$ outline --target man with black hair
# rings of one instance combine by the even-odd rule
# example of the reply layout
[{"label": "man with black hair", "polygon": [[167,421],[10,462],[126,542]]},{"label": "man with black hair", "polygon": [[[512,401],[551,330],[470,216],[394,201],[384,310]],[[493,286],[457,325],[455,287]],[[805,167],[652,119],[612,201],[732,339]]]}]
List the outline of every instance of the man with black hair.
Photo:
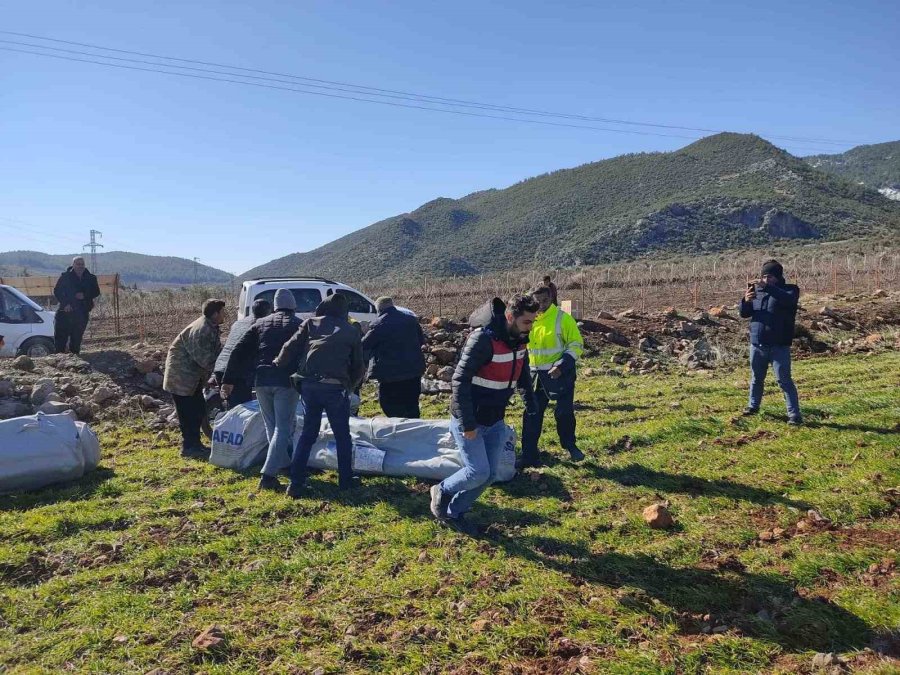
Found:
[{"label": "man with black hair", "polygon": [[182,437],[181,456],[187,458],[206,459],[210,450],[202,444],[200,435],[202,425],[206,417],[206,404],[203,394],[203,386],[209,379],[221,348],[219,327],[225,320],[225,300],[209,299],[203,305],[203,315],[183,329],[169,347],[165,367],[163,389],[173,397]]},{"label": "man with black hair", "polygon": [[553,302],[551,290],[545,286],[535,290],[533,296],[539,307],[539,314],[531,330],[529,347],[532,367],[537,374],[535,390],[536,414],[524,416],[523,420],[521,468],[540,466],[538,443],[542,432],[544,414],[551,400],[555,402],[554,415],[560,443],[574,461],[580,461],[585,458],[576,441],[576,422],[574,404],[575,387],[577,375],[577,362],[583,352],[583,340],[575,320],[571,315],[563,311]]},{"label": "man with black hair", "polygon": [[549,289],[550,294],[550,298],[553,305],[558,305],[558,293],[557,286],[553,283],[550,275],[546,275],[543,279],[543,286]]},{"label": "man with black hair", "polygon": [[[252,303],[250,316],[240,318],[232,324],[228,336],[215,364],[214,371],[215,384],[221,387],[223,383],[223,378],[232,353],[235,347],[256,321],[271,314],[272,306],[268,300],[258,299]],[[252,390],[255,377],[255,363],[251,363],[249,358],[233,364],[236,376],[227,396],[223,396],[229,409],[252,400]]]},{"label": "man with black hair", "polygon": [[741,302],[740,313],[742,318],[750,318],[750,356],[751,378],[748,404],[742,414],[746,416],[758,413],[763,394],[765,376],[771,363],[777,381],[783,392],[786,403],[789,425],[796,426],[802,425],[802,418],[797,390],[791,376],[790,346],[794,337],[796,313],[798,306],[800,291],[797,285],[786,283],[782,264],[775,260],[768,260],[763,264],[760,279],[749,283]]},{"label": "man with black hair", "polygon": [[354,486],[352,475],[352,442],[349,428],[350,406],[350,394],[362,381],[365,371],[363,360],[360,330],[348,322],[348,302],[345,295],[334,294],[322,302],[317,309],[316,316],[306,320],[294,336],[286,342],[273,363],[276,367],[296,372],[295,381],[299,382],[305,412],[303,428],[291,460],[290,481],[286,493],[291,498],[301,498],[308,473],[307,465],[312,447],[319,435],[322,413],[326,414],[335,439],[338,465],[339,489],[346,490]]},{"label": "man with black hair", "polygon": [[86,269],[84,258],[79,256],[72,259],[72,264],[59,278],[54,288],[54,295],[59,303],[54,328],[54,340],[57,353],[63,353],[67,350],[77,355],[80,351],[82,339],[89,320],[89,315],[94,307],[94,301],[100,294],[97,277]]},{"label": "man with black hair", "polygon": [[497,297],[474,313],[470,323],[483,325],[471,333],[464,347],[453,377],[450,428],[463,462],[463,468],[431,488],[430,510],[437,520],[467,534],[477,534],[476,529],[463,519],[476,500],[494,480],[505,437],[505,411],[514,390],[518,388],[525,402],[527,410],[533,413],[535,408],[527,349],[528,335],[538,310],[537,304],[531,296],[516,296],[506,305]]}]

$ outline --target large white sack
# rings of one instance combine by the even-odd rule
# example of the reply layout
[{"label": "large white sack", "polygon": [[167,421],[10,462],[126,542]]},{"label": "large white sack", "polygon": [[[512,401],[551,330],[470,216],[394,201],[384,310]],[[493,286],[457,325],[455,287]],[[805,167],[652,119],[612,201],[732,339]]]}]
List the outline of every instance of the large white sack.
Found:
[{"label": "large white sack", "polygon": [[[384,451],[383,474],[395,476],[411,476],[432,480],[443,480],[463,467],[458,449],[450,431],[450,421],[375,417],[375,418],[350,418],[350,432],[354,443],[364,442]],[[507,425],[507,433],[502,449],[496,477],[497,481],[509,481],[515,476],[515,451],[517,440],[516,431]],[[324,417],[318,443],[333,442],[334,438],[328,421]]]},{"label": "large white sack", "polygon": [[50,415],[39,414],[0,421],[0,492],[35,489],[53,483],[78,479],[84,474],[85,464],[84,454],[78,446],[78,432],[74,421],[66,414]]},{"label": "large white sack", "polygon": [[100,459],[100,443],[97,436],[86,423],[78,421],[75,422],[78,438],[78,447],[84,458],[84,470],[86,473],[94,470],[99,465]]},{"label": "large white sack", "polygon": [[263,461],[268,445],[264,422],[257,401],[253,400],[245,404],[234,407],[218,417],[213,424],[213,432],[209,462],[217,466],[239,470],[245,470]]},{"label": "large white sack", "polygon": [[[354,440],[352,448],[352,465],[354,473],[380,475],[384,473],[383,468],[385,456],[385,452],[370,444],[360,440]],[[321,433],[319,439],[313,446],[307,466],[316,469],[323,469],[338,470],[336,441],[332,438],[323,438]]]}]

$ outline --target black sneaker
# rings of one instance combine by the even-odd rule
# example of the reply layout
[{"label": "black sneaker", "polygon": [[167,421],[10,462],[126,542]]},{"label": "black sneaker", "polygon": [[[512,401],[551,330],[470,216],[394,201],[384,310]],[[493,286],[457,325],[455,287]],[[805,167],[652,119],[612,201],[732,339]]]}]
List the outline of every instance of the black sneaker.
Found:
[{"label": "black sneaker", "polygon": [[745,417],[755,415],[759,412],[759,408],[753,408],[748,406],[741,412],[741,416]]},{"label": "black sneaker", "polygon": [[278,480],[277,476],[262,475],[257,486],[259,490],[271,490],[279,492],[285,489],[283,484]]},{"label": "black sneaker", "polygon": [[585,457],[584,453],[576,446],[569,449],[570,456],[573,462],[577,462],[584,461]]},{"label": "black sneaker", "polygon": [[472,537],[478,537],[480,533],[478,526],[465,519],[464,514],[457,517],[448,517],[441,520],[442,524],[464,535]]},{"label": "black sneaker", "polygon": [[303,484],[292,481],[288,485],[285,492],[286,496],[293,499],[300,499],[303,495]]},{"label": "black sneaker", "polygon": [[208,460],[210,453],[210,449],[201,445],[188,448],[182,448],[180,455],[182,458],[189,459],[193,459]]},{"label": "black sneaker", "polygon": [[444,494],[439,483],[432,486],[430,490],[430,510],[434,517],[439,520],[443,520],[447,518],[447,508],[450,501],[450,497]]},{"label": "black sneaker", "polygon": [[802,426],[803,422],[801,417],[790,417],[787,422],[787,425],[797,427]]},{"label": "black sneaker", "polygon": [[515,467],[517,471],[522,471],[528,468],[539,468],[544,465],[537,459],[532,460],[532,459],[527,460],[521,457],[516,460]]},{"label": "black sneaker", "polygon": [[339,491],[348,491],[360,488],[362,485],[361,479],[358,477],[352,477],[349,481],[343,482],[339,482],[338,487]]}]

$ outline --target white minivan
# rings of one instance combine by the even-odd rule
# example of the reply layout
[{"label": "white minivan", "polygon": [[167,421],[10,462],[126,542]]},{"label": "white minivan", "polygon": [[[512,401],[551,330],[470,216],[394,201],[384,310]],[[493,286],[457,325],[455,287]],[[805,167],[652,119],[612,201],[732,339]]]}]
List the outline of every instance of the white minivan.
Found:
[{"label": "white minivan", "polygon": [[365,326],[372,322],[378,315],[373,301],[352,287],[320,277],[268,277],[243,281],[238,302],[238,317],[248,317],[254,300],[264,299],[273,304],[275,292],[280,289],[289,289],[294,296],[297,304],[296,314],[301,318],[307,318],[313,316],[319,303],[334,294],[344,295],[348,301],[350,316]]},{"label": "white minivan", "polygon": [[49,355],[55,352],[54,333],[55,312],[46,310],[17,289],[8,285],[0,285],[0,333],[4,338],[4,345],[0,350],[0,356],[15,356],[24,354],[33,357],[40,357]]}]

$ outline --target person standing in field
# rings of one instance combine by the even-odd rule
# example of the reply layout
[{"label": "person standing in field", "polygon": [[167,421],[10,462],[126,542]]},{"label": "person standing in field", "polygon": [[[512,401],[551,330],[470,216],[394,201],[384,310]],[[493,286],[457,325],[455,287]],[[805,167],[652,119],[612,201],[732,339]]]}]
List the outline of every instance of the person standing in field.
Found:
[{"label": "person standing in field", "polygon": [[227,364],[223,378],[222,394],[227,398],[232,392],[232,387],[241,383],[246,371],[244,364],[251,362],[255,373],[255,387],[260,410],[263,417],[269,445],[258,488],[279,491],[284,489],[277,477],[278,472],[290,464],[290,439],[294,423],[299,395],[289,379],[292,373],[289,367],[276,365],[274,361],[284,346],[300,329],[301,321],[296,316],[296,298],[289,289],[278,289],[274,296],[275,312],[256,321],[236,344]]},{"label": "person standing in field", "polygon": [[324,411],[335,438],[338,467],[339,489],[346,490],[354,486],[352,475],[352,442],[349,429],[350,407],[350,394],[361,383],[365,373],[363,360],[360,330],[348,321],[348,304],[346,296],[334,294],[322,302],[317,309],[317,316],[305,320],[300,329],[284,346],[273,362],[279,368],[296,371],[296,378],[299,382],[304,409],[303,428],[291,460],[290,479],[286,494],[293,499],[301,498],[308,473],[307,465],[312,447],[318,437]]},{"label": "person standing in field", "polygon": [[[269,315],[272,311],[271,304],[266,300],[259,299],[253,302],[250,316],[240,318],[232,324],[227,338],[214,366],[214,383],[221,388],[225,371],[234,348],[256,321]],[[252,400],[252,390],[255,378],[255,364],[250,364],[248,358],[242,364],[234,363],[235,371],[242,369],[244,377],[236,376],[227,396],[221,396],[229,409]]]},{"label": "person standing in field", "polygon": [[100,292],[97,277],[86,269],[84,257],[74,257],[71,265],[59,278],[54,288],[54,295],[59,303],[59,308],[56,313],[54,332],[55,349],[59,353],[69,352],[76,354],[80,353],[82,339],[89,321],[89,316],[94,306],[94,300],[100,296]]},{"label": "person standing in field", "polygon": [[802,424],[802,418],[797,390],[792,378],[790,348],[794,336],[796,316],[800,293],[799,286],[786,283],[783,267],[777,260],[769,260],[763,264],[759,280],[749,283],[741,302],[740,311],[741,317],[750,319],[750,356],[751,378],[748,404],[742,414],[748,416],[758,413],[762,400],[766,373],[771,363],[777,381],[784,395],[789,425],[798,426]]},{"label": "person standing in field", "polygon": [[390,297],[379,297],[376,302],[378,316],[362,340],[364,361],[370,362],[369,377],[378,381],[379,402],[386,417],[407,418],[420,418],[419,400],[421,391],[421,379],[426,367],[422,346],[425,341],[424,334],[416,316],[398,311]]},{"label": "person standing in field", "polygon": [[558,306],[558,293],[557,286],[552,282],[550,274],[543,277],[543,286],[549,290],[550,294],[551,304]]},{"label": "person standing in field", "polygon": [[452,391],[450,429],[461,456],[464,467],[430,489],[430,509],[433,516],[440,522],[469,535],[477,534],[476,528],[465,520],[465,515],[488,486],[494,481],[506,434],[505,412],[514,390],[518,388],[525,402],[527,412],[534,413],[535,407],[527,346],[529,333],[539,307],[531,296],[516,296],[506,305],[497,297],[474,315],[486,315],[483,325],[471,333],[464,347],[452,379]]},{"label": "person standing in field", "polygon": [[169,347],[165,365],[163,389],[173,397],[182,437],[181,457],[206,460],[210,450],[201,443],[201,428],[206,417],[206,402],[203,395],[203,387],[210,377],[221,348],[220,337],[220,326],[225,320],[225,300],[209,299],[203,304],[202,316],[183,329]]},{"label": "person standing in field", "polygon": [[577,373],[577,362],[583,352],[583,340],[575,320],[571,315],[561,310],[553,303],[551,290],[545,286],[537,288],[533,295],[539,306],[539,314],[531,329],[529,348],[533,370],[537,372],[535,394],[537,407],[536,414],[524,416],[523,423],[521,467],[540,467],[538,444],[542,430],[544,414],[551,400],[555,402],[554,414],[560,443],[574,461],[582,461],[584,457],[576,442],[576,423],[574,407],[574,398]]}]

